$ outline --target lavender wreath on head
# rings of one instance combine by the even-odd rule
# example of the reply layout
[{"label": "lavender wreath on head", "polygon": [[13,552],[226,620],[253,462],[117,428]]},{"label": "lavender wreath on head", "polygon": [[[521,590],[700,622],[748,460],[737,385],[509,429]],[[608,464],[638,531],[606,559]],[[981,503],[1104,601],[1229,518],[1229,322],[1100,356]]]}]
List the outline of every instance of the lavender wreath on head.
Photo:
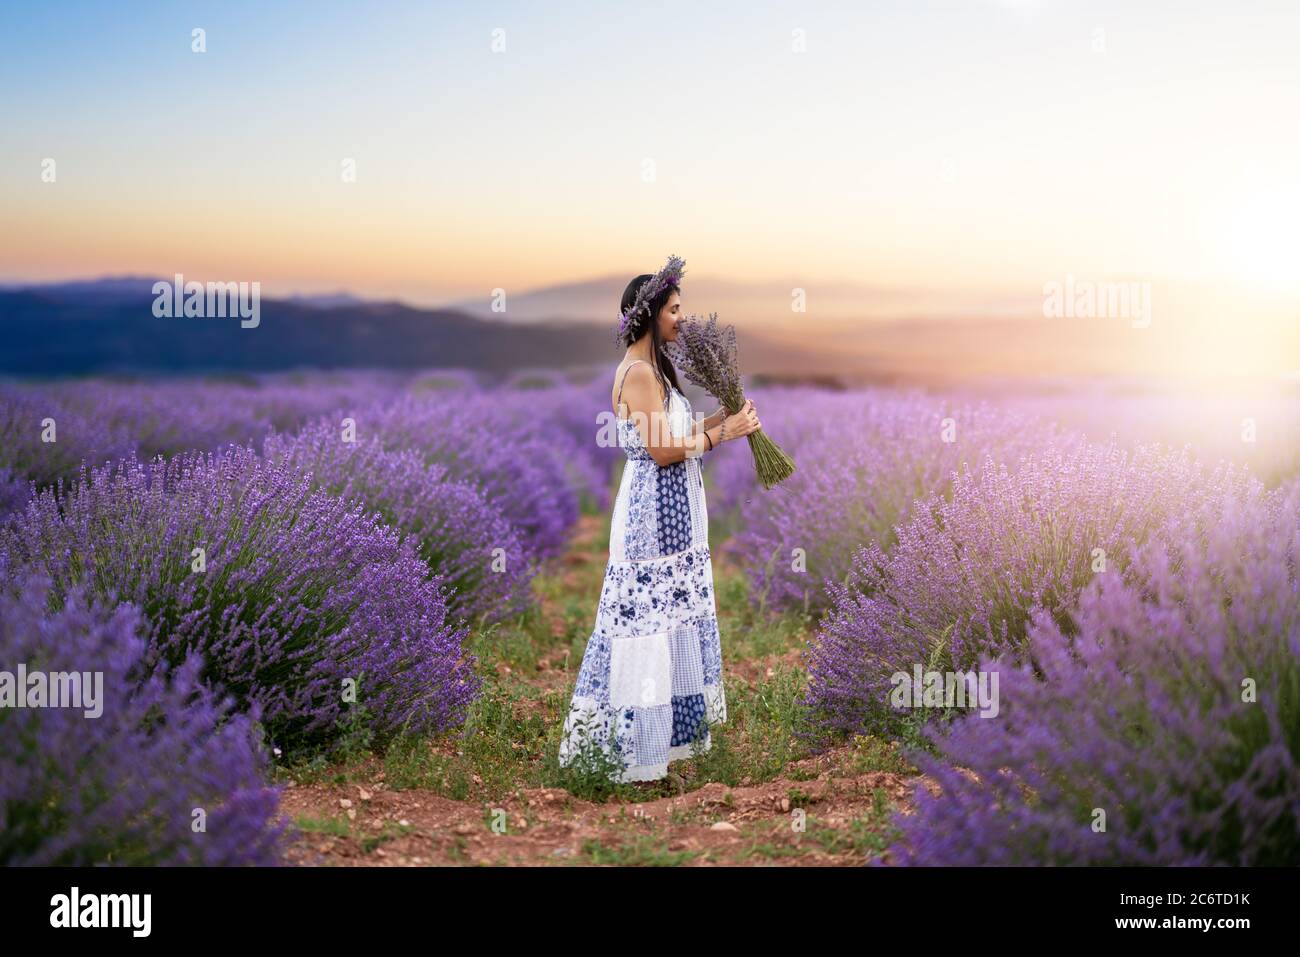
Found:
[{"label": "lavender wreath on head", "polygon": [[[664,267],[639,289],[631,306],[619,316],[615,339],[616,345],[627,345],[627,336],[638,315],[644,311],[648,316],[651,301],[668,286],[680,284],[681,277],[684,273],[684,260],[671,253]],[[650,316],[651,321],[656,317]]]}]

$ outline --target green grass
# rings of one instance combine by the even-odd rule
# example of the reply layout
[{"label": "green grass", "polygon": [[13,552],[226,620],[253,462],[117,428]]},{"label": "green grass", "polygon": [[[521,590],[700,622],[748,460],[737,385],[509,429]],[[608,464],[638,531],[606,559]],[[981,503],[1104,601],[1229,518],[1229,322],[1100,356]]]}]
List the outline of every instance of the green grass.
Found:
[{"label": "green grass", "polygon": [[336,837],[351,837],[351,824],[345,817],[325,818],[320,818],[307,815],[297,815],[293,821],[293,825],[297,830],[308,833],[323,834]]},{"label": "green grass", "polygon": [[[388,788],[425,788],[454,800],[505,795],[519,788],[560,787],[581,798],[595,802],[651,800],[676,793],[669,780],[619,785],[608,780],[615,769],[609,758],[596,750],[566,768],[559,765],[558,750],[573,685],[593,620],[605,563],[575,566],[588,580],[582,589],[566,588],[559,572],[540,575],[534,587],[563,618],[564,634],[554,635],[549,618],[538,609],[475,633],[470,644],[485,684],[462,729],[439,737],[399,736],[373,751],[361,735],[345,737],[347,748],[279,769],[282,774],[302,784],[364,784],[382,766]],[[789,762],[806,755],[792,735],[806,716],[799,702],[807,680],[799,667],[779,662],[751,689],[745,681],[725,676],[729,721],[711,728],[711,749],[687,762],[673,762],[672,771],[685,774],[693,787],[710,780],[736,786],[746,779],[756,783],[776,777]],[[729,663],[749,655],[779,655],[798,645],[802,624],[797,618],[754,619],[743,592],[733,585],[722,597],[724,677]],[[563,682],[541,689],[536,683],[539,661],[551,650],[568,646],[570,652]],[[604,555],[605,546],[598,535],[591,551]]]},{"label": "green grass", "polygon": [[892,807],[887,794],[883,789],[876,789],[873,794],[873,806],[867,813],[854,818],[849,824],[847,831],[822,825],[810,816],[808,834],[810,838],[818,843],[826,852],[836,855],[850,853],[870,859],[880,856],[898,837],[899,833],[892,821]]},{"label": "green grass", "polygon": [[812,618],[800,611],[777,613],[763,613],[754,608],[750,599],[749,583],[743,574],[732,571],[715,570],[714,583],[718,609],[719,628],[724,640],[724,665],[728,655],[741,659],[760,658],[773,655],[782,655],[792,650],[802,648],[815,623]]},{"label": "green grass", "polygon": [[852,775],[880,772],[914,775],[919,771],[904,755],[904,749],[898,741],[870,735],[856,735],[852,740],[852,749],[845,769]]},{"label": "green grass", "polygon": [[704,853],[699,851],[668,851],[661,839],[647,835],[638,835],[611,847],[594,838],[585,840],[580,849],[580,856],[569,863],[581,865],[649,866],[679,866],[699,857]]},{"label": "green grass", "polygon": [[[892,822],[893,809],[884,789],[875,789],[872,806],[868,811],[849,820],[846,826],[833,826],[822,822],[816,814],[808,813],[805,822],[806,830],[791,844],[786,834],[793,829],[784,817],[760,825],[764,833],[749,836],[749,844],[737,850],[739,860],[754,858],[776,860],[798,858],[816,852],[842,857],[860,858],[864,863],[879,857],[897,839],[898,833]],[[791,797],[792,806],[807,808],[810,802],[806,795],[798,794],[797,789],[791,789],[791,794],[800,796],[798,801]]]},{"label": "green grass", "polygon": [[[533,583],[536,607],[508,621],[474,628],[468,643],[483,681],[483,692],[471,705],[464,728],[437,737],[401,736],[381,744],[366,740],[362,725],[332,754],[276,768],[277,776],[306,784],[343,785],[373,781],[381,769],[387,788],[426,789],[453,800],[495,801],[525,788],[554,787],[589,802],[639,802],[674,795],[678,788],[670,779],[621,785],[609,781],[615,765],[596,748],[566,768],[559,765],[558,750],[576,676],[592,628],[608,558],[610,511],[585,503],[585,514],[602,516],[597,531],[562,560],[545,567]],[[801,702],[808,679],[797,654],[815,625],[803,612],[760,614],[751,601],[745,576],[719,569],[715,562],[715,582],[729,720],[711,728],[711,750],[670,766],[693,789],[709,781],[733,786],[762,783],[783,774],[798,779],[790,764],[810,755],[809,717]],[[862,736],[852,750],[851,771],[913,772],[891,741]],[[738,674],[737,663],[757,660],[761,675],[752,686]]]},{"label": "green grass", "polygon": [[363,853],[370,854],[384,844],[408,833],[415,828],[408,826],[386,822],[383,828],[379,834],[369,836],[360,841]]}]

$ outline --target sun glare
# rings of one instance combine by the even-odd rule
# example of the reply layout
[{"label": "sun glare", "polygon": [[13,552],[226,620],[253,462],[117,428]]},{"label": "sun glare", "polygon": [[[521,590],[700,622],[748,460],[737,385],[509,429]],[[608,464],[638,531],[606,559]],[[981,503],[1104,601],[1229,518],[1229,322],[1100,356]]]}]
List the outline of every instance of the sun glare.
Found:
[{"label": "sun glare", "polygon": [[1232,274],[1242,280],[1264,288],[1283,290],[1300,290],[1300,191],[1280,190],[1249,197],[1229,211],[1224,237],[1225,250]]}]

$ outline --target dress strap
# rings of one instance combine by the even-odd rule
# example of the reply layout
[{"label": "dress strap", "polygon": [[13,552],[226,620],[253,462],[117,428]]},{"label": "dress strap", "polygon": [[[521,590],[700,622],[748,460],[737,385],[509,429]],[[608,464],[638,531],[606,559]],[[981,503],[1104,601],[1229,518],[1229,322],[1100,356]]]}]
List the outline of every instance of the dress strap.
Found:
[{"label": "dress strap", "polygon": [[616,406],[615,410],[617,415],[617,409],[621,402],[621,395],[623,390],[623,386],[625,382],[626,376],[631,367],[638,363],[645,362],[645,360],[636,359],[626,367],[620,382],[619,390],[615,405]]}]

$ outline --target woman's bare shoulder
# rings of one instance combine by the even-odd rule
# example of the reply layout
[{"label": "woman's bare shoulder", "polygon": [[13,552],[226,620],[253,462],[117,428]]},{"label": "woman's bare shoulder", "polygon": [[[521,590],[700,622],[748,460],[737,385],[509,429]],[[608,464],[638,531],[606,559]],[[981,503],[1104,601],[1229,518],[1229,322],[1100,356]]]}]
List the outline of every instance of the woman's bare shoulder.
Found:
[{"label": "woman's bare shoulder", "polygon": [[660,392],[657,382],[650,364],[644,360],[638,360],[632,363],[625,365],[616,378],[615,395],[619,387],[617,383],[621,382],[624,398],[630,388],[637,391],[648,389],[656,395]]},{"label": "woman's bare shoulder", "polygon": [[633,381],[644,382],[647,377],[652,377],[650,364],[644,360],[634,360],[630,362],[621,362],[616,366],[613,379],[615,390],[620,384]]}]

